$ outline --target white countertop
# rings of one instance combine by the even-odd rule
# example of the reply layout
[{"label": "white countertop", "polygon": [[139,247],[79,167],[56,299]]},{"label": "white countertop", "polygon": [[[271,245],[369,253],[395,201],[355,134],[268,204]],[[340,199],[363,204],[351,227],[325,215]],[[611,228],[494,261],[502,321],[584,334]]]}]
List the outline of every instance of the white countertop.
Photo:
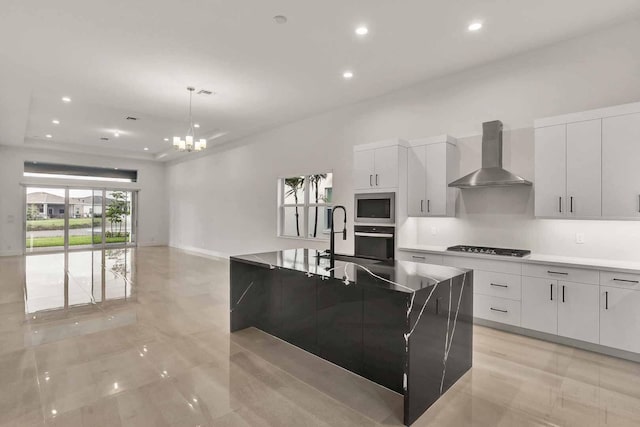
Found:
[{"label": "white countertop", "polygon": [[443,246],[417,245],[404,245],[397,248],[401,250],[437,254],[443,255],[490,259],[503,261],[527,263],[542,264],[551,264],[569,267],[610,270],[629,273],[640,274],[640,261],[627,261],[604,259],[572,257],[533,253],[523,258],[515,257],[490,255],[449,251]]}]

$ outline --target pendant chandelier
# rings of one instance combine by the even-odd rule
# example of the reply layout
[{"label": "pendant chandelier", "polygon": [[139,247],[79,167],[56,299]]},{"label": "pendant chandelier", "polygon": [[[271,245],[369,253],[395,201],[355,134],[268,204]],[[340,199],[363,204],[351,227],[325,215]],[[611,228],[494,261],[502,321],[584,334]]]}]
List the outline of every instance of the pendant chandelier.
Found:
[{"label": "pendant chandelier", "polygon": [[207,148],[207,140],[203,138],[195,140],[194,135],[194,128],[192,116],[192,95],[195,88],[193,87],[187,87],[189,94],[189,128],[184,139],[176,136],[173,137],[173,147],[177,150],[183,152],[201,151]]}]

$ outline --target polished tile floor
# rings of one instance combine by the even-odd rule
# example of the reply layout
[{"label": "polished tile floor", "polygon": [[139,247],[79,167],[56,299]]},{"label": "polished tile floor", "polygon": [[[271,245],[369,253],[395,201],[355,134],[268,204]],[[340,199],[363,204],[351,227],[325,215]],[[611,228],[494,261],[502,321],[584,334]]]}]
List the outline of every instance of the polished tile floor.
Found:
[{"label": "polished tile floor", "polygon": [[[195,256],[163,247],[0,258],[0,426],[350,426],[401,425],[402,397],[254,329],[228,334],[228,262]],[[476,326],[473,369],[413,425],[420,426],[640,426],[640,364],[634,363]]]}]

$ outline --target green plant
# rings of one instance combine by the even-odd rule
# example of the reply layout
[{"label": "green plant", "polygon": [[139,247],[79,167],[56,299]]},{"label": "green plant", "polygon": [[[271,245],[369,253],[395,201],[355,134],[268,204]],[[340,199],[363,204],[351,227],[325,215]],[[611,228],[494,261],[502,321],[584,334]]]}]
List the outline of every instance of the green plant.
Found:
[{"label": "green plant", "polygon": [[27,207],[27,213],[26,211],[27,219],[28,220],[37,220],[40,214],[39,210],[35,204],[29,204]]},{"label": "green plant", "polygon": [[125,192],[117,191],[111,193],[112,199],[107,207],[105,215],[110,223],[110,229],[113,236],[114,234],[114,224],[117,225],[117,235],[120,236],[122,229],[122,224],[126,216],[130,214],[129,206]]},{"label": "green plant", "polygon": [[296,228],[297,236],[300,236],[299,218],[298,203],[298,192],[303,188],[304,184],[304,177],[294,177],[290,178],[284,178],[285,186],[289,188],[285,193],[285,197],[293,196],[296,205],[295,210]]},{"label": "green plant", "polygon": [[[319,185],[322,180],[327,178],[327,174],[316,174],[310,176],[310,182],[314,189],[315,201],[316,205],[315,208],[315,212],[313,234],[313,238],[317,237],[318,215],[318,208],[317,204],[318,204],[321,198],[319,192]],[[323,197],[323,201],[325,201],[324,196]]]}]

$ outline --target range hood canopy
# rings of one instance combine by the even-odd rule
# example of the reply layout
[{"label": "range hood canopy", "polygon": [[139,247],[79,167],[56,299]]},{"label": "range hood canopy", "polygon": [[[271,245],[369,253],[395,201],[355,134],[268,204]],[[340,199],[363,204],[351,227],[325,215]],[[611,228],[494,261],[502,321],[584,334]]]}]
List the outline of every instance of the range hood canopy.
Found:
[{"label": "range hood canopy", "polygon": [[531,182],[502,168],[502,133],[503,125],[501,121],[497,120],[483,123],[482,147],[482,167],[479,169],[447,185],[450,187],[463,188],[469,188],[499,186],[532,186]]}]

